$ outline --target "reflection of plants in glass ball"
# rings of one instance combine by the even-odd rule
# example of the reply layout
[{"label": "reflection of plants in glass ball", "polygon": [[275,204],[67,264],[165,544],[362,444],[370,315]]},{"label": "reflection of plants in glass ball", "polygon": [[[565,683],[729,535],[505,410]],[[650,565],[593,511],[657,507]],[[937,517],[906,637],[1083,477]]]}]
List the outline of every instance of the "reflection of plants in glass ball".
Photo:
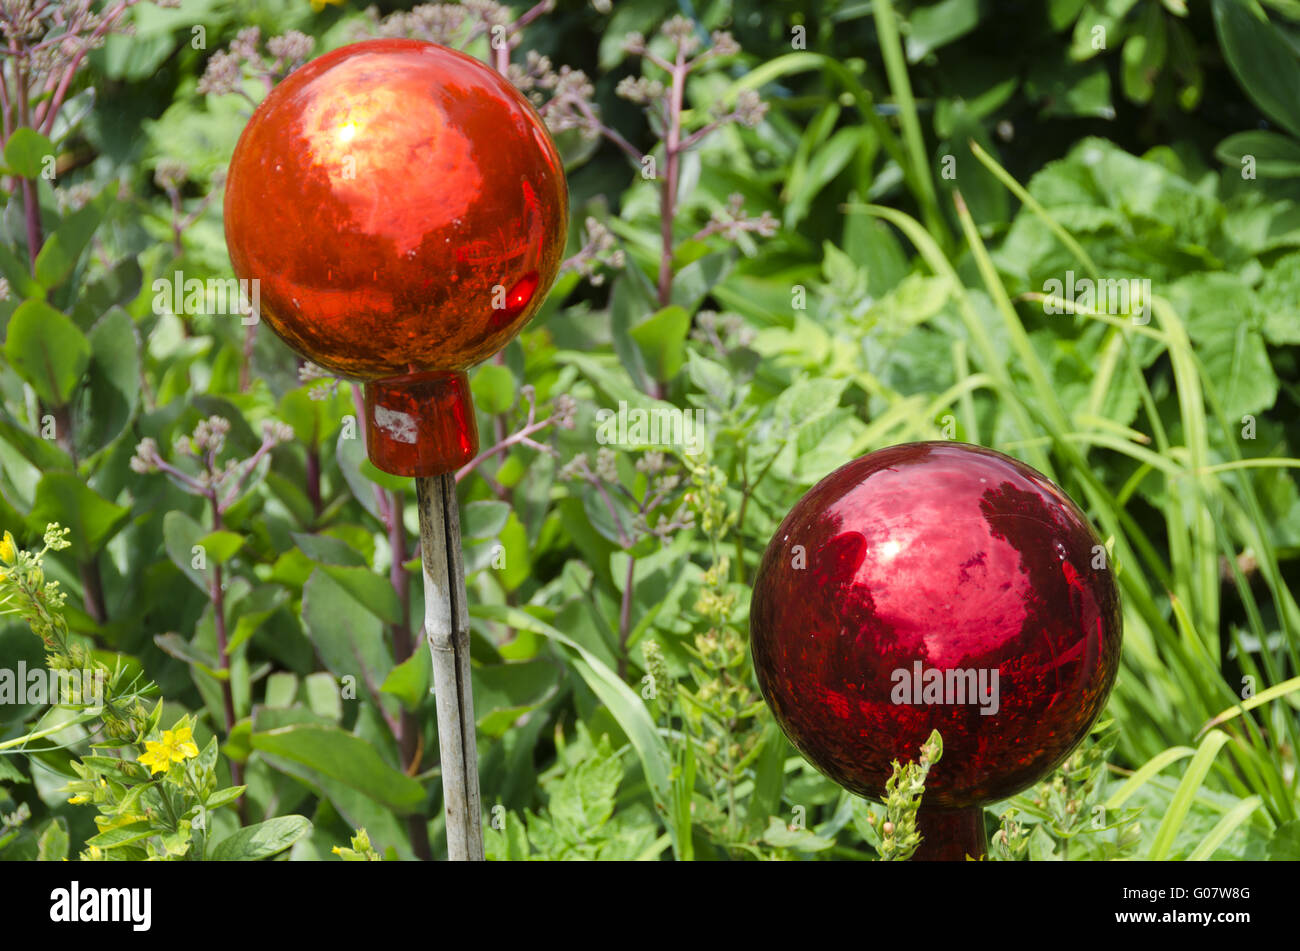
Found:
[{"label": "reflection of plants in glass ball", "polygon": [[955,443],[917,443],[883,449],[841,467],[809,491],[783,521],[762,559],[750,613],[752,646],[760,687],[793,744],[830,777],[861,796],[881,797],[894,759],[907,761],[936,728],[942,735],[945,753],[928,777],[925,806],[964,807],[1003,798],[1027,787],[1062,762],[1100,713],[1117,671],[1121,633],[1118,592],[1099,540],[1077,507],[1049,480],[1013,459],[986,449]]},{"label": "reflection of plants in glass ball", "polygon": [[567,230],[567,188],[559,157],[536,111],[503,77],[475,59],[437,45],[409,40],[375,40],[343,47],[296,70],[265,99],[246,128],[232,158],[225,202],[225,224],[231,259],[240,278],[260,280],[261,311],[273,329],[303,356],[339,374],[367,380],[425,372],[464,370],[501,349],[538,308],[559,267]]}]

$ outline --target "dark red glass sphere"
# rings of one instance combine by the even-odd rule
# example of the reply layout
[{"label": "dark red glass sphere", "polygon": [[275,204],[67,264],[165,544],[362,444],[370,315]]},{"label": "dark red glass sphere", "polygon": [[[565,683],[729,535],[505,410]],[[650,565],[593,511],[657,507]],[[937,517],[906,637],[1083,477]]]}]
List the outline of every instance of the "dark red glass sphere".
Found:
[{"label": "dark red glass sphere", "polygon": [[474,58],[432,43],[387,38],[349,45],[315,59],[289,75],[258,107],[233,152],[225,194],[225,228],[231,259],[238,277],[260,280],[261,314],[299,354],[342,375],[363,380],[466,369],[503,348],[539,306],[559,267],[567,230],[567,187],[559,156],[537,112],[505,78]]},{"label": "dark red glass sphere", "polygon": [[842,466],[811,489],[786,516],[765,552],[755,583],[750,618],[752,652],[761,691],[790,741],[822,772],[854,793],[880,799],[894,760],[914,760],[933,728],[943,734],[944,755],[930,773],[924,802],[928,808],[954,809],[995,801],[1022,791],[1058,766],[1090,729],[1103,707],[1117,672],[1123,623],[1115,579],[1102,543],[1076,505],[1046,477],[1014,459],[985,448],[950,442],[921,442],[882,449]]}]

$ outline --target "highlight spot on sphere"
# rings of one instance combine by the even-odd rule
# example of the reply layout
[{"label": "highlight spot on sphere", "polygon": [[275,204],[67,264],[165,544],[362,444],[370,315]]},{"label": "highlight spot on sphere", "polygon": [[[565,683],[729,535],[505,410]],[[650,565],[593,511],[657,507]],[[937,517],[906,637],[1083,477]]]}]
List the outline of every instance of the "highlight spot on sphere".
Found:
[{"label": "highlight spot on sphere", "polygon": [[1101,542],[1079,509],[1060,489],[1031,467],[991,450],[950,441],[892,446],[850,462],[815,485],[785,517],[762,558],[750,607],[751,646],[759,685],[779,724],[796,747],[827,776],[859,795],[881,797],[894,760],[911,761],[934,728],[943,735],[944,755],[929,775],[925,803],[934,809],[961,808],[1001,799],[1032,785],[1062,762],[1099,716],[1117,672],[1122,628],[1118,590],[1108,563],[1096,568]]}]

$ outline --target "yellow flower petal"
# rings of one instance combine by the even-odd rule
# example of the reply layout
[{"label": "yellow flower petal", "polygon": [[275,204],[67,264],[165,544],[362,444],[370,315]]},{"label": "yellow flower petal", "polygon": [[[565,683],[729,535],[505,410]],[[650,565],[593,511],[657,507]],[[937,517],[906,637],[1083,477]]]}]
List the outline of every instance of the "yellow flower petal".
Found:
[{"label": "yellow flower petal", "polygon": [[14,539],[12,535],[9,531],[5,531],[2,542],[0,540],[0,559],[7,563],[12,563],[16,556],[16,547]]}]

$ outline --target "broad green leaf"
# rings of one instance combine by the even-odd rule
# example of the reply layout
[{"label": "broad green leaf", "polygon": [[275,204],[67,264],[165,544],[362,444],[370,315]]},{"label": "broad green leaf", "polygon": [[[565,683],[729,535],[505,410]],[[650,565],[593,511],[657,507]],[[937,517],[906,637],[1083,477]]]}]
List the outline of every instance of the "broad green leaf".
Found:
[{"label": "broad green leaf", "polygon": [[1300,143],[1294,139],[1274,132],[1263,130],[1254,130],[1235,134],[1221,141],[1215,148],[1215,155],[1222,162],[1232,167],[1234,171],[1243,171],[1247,166],[1243,159],[1247,159],[1252,163],[1255,176],[1262,178],[1293,178],[1300,175]]},{"label": "broad green leaf", "polygon": [[207,561],[218,564],[223,564],[236,554],[246,541],[243,535],[226,530],[218,530],[204,536],[196,543],[204,548]]},{"label": "broad green leaf", "polygon": [[234,625],[228,641],[227,652],[230,656],[245,642],[277,611],[289,600],[289,592],[286,588],[273,584],[254,586],[247,596],[229,604],[229,622]]},{"label": "broad green leaf", "polygon": [[620,402],[624,402],[631,408],[640,408],[650,411],[657,409],[671,412],[680,410],[672,404],[652,398],[634,387],[620,367],[610,364],[600,356],[572,351],[559,351],[553,357],[558,363],[572,365],[588,379],[608,402],[607,406],[617,411]]},{"label": "broad green leaf", "polygon": [[216,680],[229,680],[229,672],[221,668],[217,660],[175,632],[154,635],[153,640],[157,647],[169,656],[197,668]]},{"label": "broad green leaf", "polygon": [[[430,693],[431,661],[425,649],[417,649],[411,657],[394,667],[382,684],[381,691],[396,697],[406,709],[414,711],[426,700]],[[478,690],[475,694],[476,714],[478,713]]]},{"label": "broad green leaf", "polygon": [[36,179],[40,176],[45,166],[47,157],[52,158],[55,154],[55,148],[48,138],[31,128],[21,127],[14,131],[4,145],[4,158],[7,165],[19,175],[28,179]]},{"label": "broad green leaf", "polygon": [[386,644],[380,618],[338,582],[323,567],[317,567],[302,588],[302,619],[308,634],[326,668],[338,678],[351,677],[358,691],[382,684],[394,665]]},{"label": "broad green leaf", "polygon": [[366,565],[366,558],[353,547],[340,539],[327,535],[294,532],[290,534],[297,548],[311,560],[325,565],[358,566]]},{"label": "broad green leaf", "polygon": [[[164,546],[168,555],[172,561],[198,589],[208,594],[208,580],[206,574],[206,553],[194,550],[201,542],[206,533],[204,527],[183,512],[171,511],[164,516],[163,526]],[[196,567],[195,562],[203,554],[203,568]]]},{"label": "broad green leaf", "polygon": [[1295,91],[1300,88],[1300,61],[1295,50],[1280,33],[1262,14],[1258,5],[1240,0],[1213,0],[1212,7],[1215,25],[1223,55],[1236,79],[1251,100],[1266,114],[1295,135],[1300,135],[1300,106]]},{"label": "broad green leaf", "polygon": [[237,800],[245,791],[248,787],[240,785],[217,790],[207,797],[203,807],[209,811],[213,811]]},{"label": "broad green leaf", "polygon": [[335,722],[340,722],[343,713],[341,693],[337,681],[327,672],[317,672],[304,677],[303,688],[308,706],[312,712]]},{"label": "broad green leaf", "polygon": [[729,273],[733,264],[733,251],[721,251],[709,254],[683,267],[674,275],[670,303],[680,306],[690,314],[695,314],[703,300]]},{"label": "broad green leaf", "polygon": [[132,510],[103,498],[79,477],[71,472],[50,472],[43,476],[37,486],[33,508],[28,518],[28,527],[37,535],[42,533],[47,523],[57,522],[64,527],[71,529],[68,540],[72,543],[71,551],[81,560],[89,559],[103,547],[126,523]]},{"label": "broad green leaf", "polygon": [[835,844],[833,839],[820,836],[807,829],[792,829],[779,818],[772,815],[762,840],[774,847],[803,852],[814,852],[823,851],[830,848]]},{"label": "broad green leaf", "polygon": [[908,18],[909,29],[907,33],[905,47],[908,61],[914,64],[919,62],[931,52],[966,34],[978,25],[980,18],[980,0],[941,0],[935,4],[917,7]]},{"label": "broad green leaf", "polygon": [[114,307],[94,324],[88,336],[92,355],[87,371],[87,384],[74,408],[76,440],[82,455],[89,455],[103,448],[119,436],[132,420],[139,405],[141,385],[141,365],[138,342],[132,320],[120,307]]},{"label": "broad green leaf", "polygon": [[1300,860],[1300,820],[1291,820],[1279,825],[1268,845],[1268,858],[1273,861],[1295,861]]},{"label": "broad green leaf", "polygon": [[[557,629],[524,611],[504,606],[477,604],[470,607],[473,616],[501,622],[515,629],[530,630],[543,635],[573,651],[572,663],[579,674],[610,711],[629,738],[640,759],[656,803],[666,814],[670,806],[672,757],[641,699],[618,675],[594,655]],[[670,823],[669,830],[673,838],[675,852],[680,849],[680,844],[690,833],[688,828],[680,828],[678,823]]]},{"label": "broad green leaf", "polygon": [[494,363],[485,363],[476,370],[471,381],[471,388],[475,406],[484,412],[491,414],[502,414],[508,412],[515,403],[517,395],[516,379],[507,366]]},{"label": "broad green leaf", "polygon": [[37,256],[35,264],[35,278],[44,288],[51,289],[62,283],[71,272],[102,221],[109,206],[116,194],[117,184],[112,181],[97,197],[66,217],[46,240]]},{"label": "broad green leaf", "polygon": [[467,503],[461,507],[460,518],[462,536],[467,539],[489,539],[497,537],[504,527],[512,511],[508,503],[497,500],[481,500]]},{"label": "broad green leaf", "polygon": [[85,844],[107,850],[124,846],[149,838],[156,833],[153,823],[148,821],[140,821],[117,827],[98,834],[86,839]]},{"label": "broad green leaf", "polygon": [[62,817],[56,817],[47,823],[45,827],[38,837],[38,853],[37,857],[39,861],[61,861],[67,858],[69,845],[69,835],[67,829],[66,820]]},{"label": "broad green leaf", "polygon": [[85,336],[68,317],[41,300],[29,299],[19,306],[10,319],[5,346],[5,356],[21,377],[33,386],[42,401],[54,407],[62,407],[68,403],[90,361],[91,345]]},{"label": "broad green leaf", "polygon": [[631,329],[630,335],[643,353],[648,370],[657,381],[669,381],[675,377],[683,364],[686,340],[690,329],[690,315],[679,306],[669,306],[658,311]]},{"label": "broad green leaf", "polygon": [[387,576],[379,574],[369,567],[356,567],[333,565],[325,565],[320,569],[368,610],[386,623],[393,624],[403,620],[403,610],[392,584]]},{"label": "broad green leaf", "polygon": [[207,857],[214,861],[251,861],[267,858],[282,852],[311,831],[312,824],[306,817],[296,815],[273,818],[241,828],[211,849]]},{"label": "broad green leaf", "polygon": [[27,262],[21,259],[15,249],[0,241],[0,275],[9,281],[11,292],[22,298],[44,298],[44,288],[31,276]]},{"label": "broad green leaf", "polygon": [[563,672],[552,662],[541,660],[523,663],[476,666],[472,672],[475,712],[479,729],[488,736],[497,737],[505,733],[521,716],[543,704],[554,692]]},{"label": "broad green leaf", "polygon": [[253,749],[287,759],[358,791],[395,812],[405,815],[416,811],[424,805],[426,794],[421,784],[388,764],[368,741],[336,728],[305,724],[283,727],[264,732],[254,732],[251,739]]}]

